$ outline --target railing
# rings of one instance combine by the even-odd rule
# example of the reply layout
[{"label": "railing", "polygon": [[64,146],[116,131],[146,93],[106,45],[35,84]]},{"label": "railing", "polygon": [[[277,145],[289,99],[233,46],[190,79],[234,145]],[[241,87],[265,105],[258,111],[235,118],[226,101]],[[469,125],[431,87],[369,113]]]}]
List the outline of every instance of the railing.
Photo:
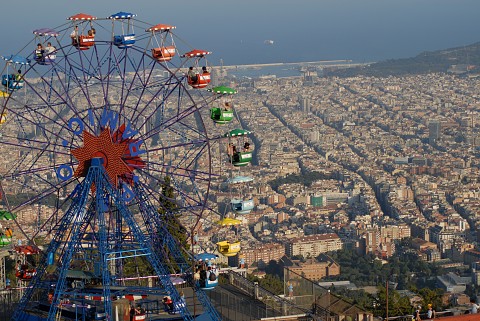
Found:
[{"label": "railing", "polygon": [[257,282],[250,281],[234,271],[229,271],[227,276],[230,284],[241,290],[253,298],[263,303],[268,308],[282,316],[304,314],[308,314],[311,312],[307,309],[301,308],[294,304],[290,299],[281,297],[259,286]]}]

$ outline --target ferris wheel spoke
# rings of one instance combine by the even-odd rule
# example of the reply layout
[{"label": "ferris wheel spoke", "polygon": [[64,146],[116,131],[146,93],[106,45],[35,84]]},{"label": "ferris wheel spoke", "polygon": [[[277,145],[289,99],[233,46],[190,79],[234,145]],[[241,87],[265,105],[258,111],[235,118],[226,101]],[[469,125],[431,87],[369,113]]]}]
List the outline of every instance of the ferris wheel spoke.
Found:
[{"label": "ferris wheel spoke", "polygon": [[196,106],[192,106],[187,108],[187,109],[168,119],[152,129],[148,135],[145,135],[144,139],[148,139],[155,135],[159,134],[160,132],[168,130],[171,126],[175,125],[182,120],[192,115],[197,111]]},{"label": "ferris wheel spoke", "polygon": [[155,148],[149,149],[149,153],[150,152],[167,151],[179,148],[184,148],[200,146],[207,143],[207,139],[201,139],[197,140],[193,140],[188,142],[175,144],[167,146],[163,146]]},{"label": "ferris wheel spoke", "polygon": [[[41,172],[50,171],[55,169],[62,165],[68,165],[72,166],[78,164],[77,162],[67,162],[63,163],[53,164],[46,166],[34,168],[30,168],[26,170],[15,171],[14,173],[6,174],[8,175],[3,175],[3,178],[9,178],[14,179],[22,176],[26,174],[35,174]],[[48,183],[52,186],[56,184],[51,184],[50,182]]]},{"label": "ferris wheel spoke", "polygon": [[[123,104],[124,104],[130,96],[130,94],[137,91],[135,86],[137,80],[139,83],[139,87],[138,100],[136,104],[133,109],[134,113],[131,115],[133,120],[136,120],[135,115],[135,111],[137,111],[141,102],[144,100],[140,99],[144,96],[148,82],[151,78],[151,76],[155,67],[155,64],[151,63],[148,65],[149,69],[145,69],[140,72],[139,68],[136,69],[131,82],[130,86],[127,91]],[[139,67],[145,60],[145,56],[142,56],[138,64]],[[141,72],[142,73],[147,75],[145,79],[141,76]],[[145,106],[149,106],[148,102]]]},{"label": "ferris wheel spoke", "polygon": [[39,193],[30,199],[16,206],[11,208],[13,212],[16,212],[27,206],[32,204],[37,203],[42,200],[56,192],[56,191],[73,183],[76,182],[76,177],[75,179],[71,179],[63,182],[60,184],[50,187],[49,188],[42,191],[39,191]]},{"label": "ferris wheel spoke", "polygon": [[[2,144],[21,148],[25,149],[34,150],[45,151],[62,155],[69,156],[70,156],[70,153],[64,152],[59,151],[54,149],[46,149],[46,147],[38,147],[34,145],[36,144],[28,145],[23,145],[18,143],[7,141],[2,141]],[[30,142],[37,143],[41,143],[51,145],[51,144],[47,142],[37,141],[29,139],[27,140]],[[59,145],[53,145],[56,146],[61,146]]]},{"label": "ferris wheel spoke", "polygon": [[[176,174],[177,175],[191,178],[192,176],[199,180],[209,180],[209,176],[220,176],[216,174],[211,174],[210,172],[199,170],[194,169],[185,167],[181,167],[175,166],[175,170],[178,170],[182,172],[188,172],[192,174],[190,175]],[[169,172],[169,167],[171,167],[171,164],[165,164],[149,161],[149,166],[148,170],[152,170],[162,174],[168,174]],[[202,177],[202,175],[206,175],[208,177]],[[165,170],[161,170],[164,168],[166,168]],[[157,167],[161,169],[155,168]]]},{"label": "ferris wheel spoke", "polygon": [[[169,99],[172,94],[180,88],[181,83],[174,83],[172,87],[170,83],[168,86],[163,86],[156,92],[158,93],[154,95],[145,103],[143,108],[139,111],[134,119],[137,120],[140,116],[140,115],[144,114],[146,110],[155,100],[159,99],[159,95],[162,94],[162,100],[160,104],[155,104],[154,110],[150,114],[149,116],[145,117],[145,120],[140,125],[140,127],[145,125],[157,113],[159,109],[165,108],[165,102]],[[152,134],[155,135],[156,133]]]},{"label": "ferris wheel spoke", "polygon": [[[190,174],[184,174],[178,173],[174,174],[178,177],[182,177],[192,179],[192,176],[195,180],[202,181],[207,181],[210,179],[207,177],[203,177],[198,175],[204,174],[207,175],[208,173],[202,171],[198,171],[191,169],[177,168],[176,166],[175,170],[176,170],[189,173]],[[169,170],[170,166],[168,165],[163,166],[160,164],[155,164],[157,163],[152,164],[151,162],[148,164],[154,165],[158,165],[162,168],[167,168],[165,169],[160,169],[149,167],[149,171],[157,173],[164,175],[170,175],[168,174],[172,172],[170,171]]]},{"label": "ferris wheel spoke", "polygon": [[[43,117],[55,124],[63,128],[65,128],[63,124],[59,123],[48,117],[43,114],[41,116],[37,116],[40,114],[35,108],[31,108],[27,105],[24,105],[24,110],[15,109],[7,108],[8,113],[16,117],[20,121],[19,123],[20,127],[24,121],[25,122],[33,126],[41,126],[37,120],[25,116],[27,115],[26,111],[35,113],[36,117]],[[46,132],[56,138],[58,134],[49,129],[53,126],[42,126],[42,131]]]}]

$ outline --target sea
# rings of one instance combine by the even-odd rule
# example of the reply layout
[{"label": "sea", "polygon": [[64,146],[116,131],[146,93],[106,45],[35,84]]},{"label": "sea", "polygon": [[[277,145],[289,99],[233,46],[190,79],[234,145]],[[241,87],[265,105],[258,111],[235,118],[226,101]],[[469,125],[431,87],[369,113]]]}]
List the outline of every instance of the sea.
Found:
[{"label": "sea", "polygon": [[277,77],[287,77],[302,76],[298,67],[290,66],[274,66],[264,65],[266,66],[250,67],[241,67],[234,69],[228,70],[228,75],[234,76],[238,78],[242,78],[246,77],[251,78],[257,78],[263,76],[267,76],[274,75]]},{"label": "sea", "polygon": [[[263,76],[269,76],[274,75],[279,78],[284,77],[289,77],[302,76],[301,70],[306,68],[309,66],[316,66],[343,65],[348,66],[352,64],[352,61],[321,61],[317,62],[304,62],[290,63],[268,64],[245,65],[231,66],[227,66],[227,74],[239,78],[247,77],[248,78],[257,78]],[[317,69],[320,74],[321,74],[321,70]]]}]

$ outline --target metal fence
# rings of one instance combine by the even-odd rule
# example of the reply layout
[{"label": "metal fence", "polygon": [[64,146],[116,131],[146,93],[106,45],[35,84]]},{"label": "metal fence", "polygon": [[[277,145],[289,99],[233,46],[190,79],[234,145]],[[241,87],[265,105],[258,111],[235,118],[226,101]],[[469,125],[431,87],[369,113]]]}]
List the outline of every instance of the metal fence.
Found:
[{"label": "metal fence", "polygon": [[328,289],[323,287],[308,279],[292,271],[285,267],[284,270],[284,284],[286,296],[293,302],[298,306],[304,309],[311,309],[317,298],[321,297],[328,293]]},{"label": "metal fence", "polygon": [[[293,303],[289,298],[285,298],[278,296],[267,290],[259,286],[258,283],[250,281],[238,273],[230,271],[221,277],[223,286],[228,292],[218,295],[219,292],[212,292],[211,297],[216,307],[225,319],[230,319],[229,315],[221,312],[224,310],[228,313],[234,313],[235,317],[231,320],[258,320],[261,318],[267,318],[292,315],[303,315],[308,314],[309,310],[300,308]],[[234,295],[236,291],[240,295]]]}]

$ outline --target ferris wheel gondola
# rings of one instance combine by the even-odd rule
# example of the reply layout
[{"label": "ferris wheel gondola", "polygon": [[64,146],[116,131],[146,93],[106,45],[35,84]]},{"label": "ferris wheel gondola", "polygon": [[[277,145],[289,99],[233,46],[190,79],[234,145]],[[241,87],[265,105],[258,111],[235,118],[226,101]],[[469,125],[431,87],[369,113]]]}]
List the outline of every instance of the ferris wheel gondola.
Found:
[{"label": "ferris wheel gondola", "polygon": [[204,252],[195,255],[194,259],[196,263],[197,269],[195,278],[200,288],[204,290],[213,290],[218,284],[218,273],[216,265],[214,263],[218,256],[213,253]]},{"label": "ferris wheel gondola", "polygon": [[[110,16],[107,18],[112,20],[112,27],[113,41],[114,45],[121,49],[125,49],[133,46],[136,40],[134,31],[134,27],[132,18],[136,17],[136,14],[125,12],[119,12]],[[115,21],[119,21],[121,25],[121,30],[122,30],[121,34],[115,34]]]},{"label": "ferris wheel gondola", "polygon": [[[241,243],[238,238],[235,232],[234,238],[228,239],[223,240],[216,243],[218,252],[227,257],[237,255],[241,248]],[[227,217],[218,221],[217,223],[220,227],[224,228],[234,228],[242,223],[240,220],[233,218]]]},{"label": "ferris wheel gondola", "polygon": [[[24,76],[21,69],[23,67],[30,65],[30,60],[20,55],[11,55],[7,56],[1,56],[7,62],[6,71],[7,73],[2,75],[2,84],[7,91],[12,91],[20,89],[24,87]],[[11,74],[9,73],[9,69],[13,69]]]},{"label": "ferris wheel gondola", "polygon": [[36,37],[37,49],[35,49],[34,56],[37,63],[41,65],[49,65],[55,62],[56,56],[56,46],[52,45],[51,40],[59,36],[59,33],[53,29],[49,28],[40,28],[42,29],[37,29],[32,32]]},{"label": "ferris wheel gondola", "polygon": [[228,142],[227,153],[229,157],[229,161],[235,166],[245,166],[249,164],[252,160],[253,155],[252,152],[252,148],[246,137],[251,134],[251,131],[246,130],[242,129],[235,129],[223,135],[228,138]]},{"label": "ferris wheel gondola", "polygon": [[79,13],[66,19],[72,21],[73,30],[70,35],[71,40],[73,46],[80,50],[87,50],[94,46],[95,42],[95,35],[96,31],[91,22],[98,18],[84,13]]},{"label": "ferris wheel gondola", "polygon": [[[189,85],[193,88],[206,88],[211,81],[211,75],[208,70],[208,66],[206,58],[207,55],[211,54],[211,52],[203,50],[198,49],[194,49],[186,53],[181,56],[183,58],[187,58],[193,62],[189,69],[187,76],[187,81]],[[204,65],[201,68],[200,65]]]},{"label": "ferris wheel gondola", "polygon": [[229,87],[223,86],[218,86],[207,90],[211,92],[216,96],[219,96],[220,99],[216,100],[222,105],[219,107],[214,107],[210,109],[210,116],[212,120],[216,123],[221,124],[225,124],[230,122],[234,119],[233,104],[228,97],[232,95],[237,93],[237,91]]},{"label": "ferris wheel gondola", "polygon": [[[235,198],[232,198],[231,203],[231,207],[234,212],[238,214],[247,214],[251,212],[254,208],[254,202],[253,198],[244,197],[239,199]],[[227,180],[227,184],[231,186],[245,186],[249,183],[253,181],[253,177],[241,176],[237,176]],[[245,189],[240,188],[241,194],[245,195],[246,193]]]},{"label": "ferris wheel gondola", "polygon": [[155,42],[154,46],[151,51],[153,58],[160,62],[170,61],[176,54],[176,50],[175,43],[172,36],[171,31],[177,27],[165,24],[158,24],[147,29],[145,31],[151,33],[151,38],[149,42]]}]

